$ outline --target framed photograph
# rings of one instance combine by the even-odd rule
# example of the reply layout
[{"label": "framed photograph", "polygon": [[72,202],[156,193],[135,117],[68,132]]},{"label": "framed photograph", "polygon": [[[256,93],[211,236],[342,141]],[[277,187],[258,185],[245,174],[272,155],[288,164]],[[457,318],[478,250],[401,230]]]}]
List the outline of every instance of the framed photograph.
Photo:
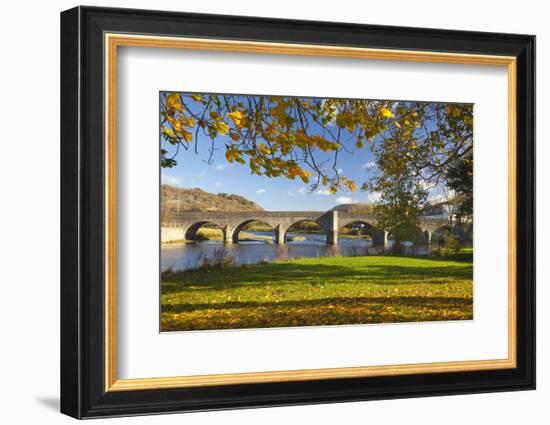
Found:
[{"label": "framed photograph", "polygon": [[80,418],[535,389],[535,159],[534,36],[86,7],[78,7],[61,13],[61,180],[62,202],[61,362],[61,412]]}]

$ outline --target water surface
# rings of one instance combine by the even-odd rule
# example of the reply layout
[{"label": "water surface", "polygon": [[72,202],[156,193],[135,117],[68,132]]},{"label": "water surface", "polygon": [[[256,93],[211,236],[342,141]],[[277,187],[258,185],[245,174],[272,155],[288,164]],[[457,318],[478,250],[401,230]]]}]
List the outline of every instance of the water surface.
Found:
[{"label": "water surface", "polygon": [[[196,268],[201,258],[214,256],[217,250],[223,249],[234,258],[238,264],[252,264],[260,262],[301,257],[310,258],[339,255],[344,256],[375,255],[382,252],[382,247],[372,245],[372,241],[367,239],[355,239],[340,237],[337,245],[331,246],[326,244],[326,236],[322,234],[305,234],[287,233],[287,243],[280,245],[263,241],[241,241],[237,244],[224,244],[220,241],[203,241],[191,244],[166,244],[161,247],[161,270],[163,271],[170,268],[175,271]],[[427,253],[427,247],[418,246],[413,248],[416,254],[423,254]],[[273,236],[273,232],[247,231],[258,236]],[[303,240],[291,240],[294,238],[303,238]]]}]

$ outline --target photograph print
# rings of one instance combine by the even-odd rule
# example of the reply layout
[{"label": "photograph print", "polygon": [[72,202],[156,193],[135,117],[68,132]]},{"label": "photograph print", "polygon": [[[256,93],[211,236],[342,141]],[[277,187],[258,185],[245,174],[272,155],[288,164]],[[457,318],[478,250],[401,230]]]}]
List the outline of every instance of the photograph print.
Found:
[{"label": "photograph print", "polygon": [[181,92],[160,92],[160,296],[160,332],[444,321],[473,320],[473,105],[464,103]]}]

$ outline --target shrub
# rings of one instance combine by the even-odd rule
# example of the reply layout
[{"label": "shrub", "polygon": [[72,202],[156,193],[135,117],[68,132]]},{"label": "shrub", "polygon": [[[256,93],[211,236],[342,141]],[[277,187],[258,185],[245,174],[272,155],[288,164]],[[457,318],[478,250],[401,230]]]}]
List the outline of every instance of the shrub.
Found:
[{"label": "shrub", "polygon": [[211,270],[223,267],[229,267],[236,266],[237,262],[235,258],[224,248],[219,248],[214,250],[210,256],[206,254],[201,254],[198,259],[198,263],[197,270]]},{"label": "shrub", "polygon": [[442,251],[442,255],[452,255],[458,253],[462,247],[462,244],[460,239],[456,234],[449,232],[444,239]]},{"label": "shrub", "polygon": [[[449,232],[436,244],[431,246],[429,253],[430,256],[435,257],[452,257],[453,259],[460,260],[460,258],[456,255],[461,253],[461,251],[464,246],[459,236],[453,233]],[[465,259],[471,259],[472,255],[470,254],[466,254]]]},{"label": "shrub", "polygon": [[347,251],[347,255],[345,256],[355,257],[362,256],[366,256],[370,255],[369,248],[370,247],[350,247]]},{"label": "shrub", "polygon": [[473,242],[473,234],[474,230],[473,227],[473,223],[468,223],[464,225],[465,233],[465,245],[472,246]]},{"label": "shrub", "polygon": [[169,280],[175,276],[176,276],[176,272],[174,271],[172,267],[170,267],[161,272],[161,281],[164,281]]},{"label": "shrub", "polygon": [[390,249],[391,254],[396,255],[400,255],[404,253],[405,251],[405,247],[400,240],[394,240],[394,241]]},{"label": "shrub", "polygon": [[443,256],[442,247],[438,245],[434,246],[432,246],[429,252],[429,255],[433,257],[437,257],[438,258]]}]

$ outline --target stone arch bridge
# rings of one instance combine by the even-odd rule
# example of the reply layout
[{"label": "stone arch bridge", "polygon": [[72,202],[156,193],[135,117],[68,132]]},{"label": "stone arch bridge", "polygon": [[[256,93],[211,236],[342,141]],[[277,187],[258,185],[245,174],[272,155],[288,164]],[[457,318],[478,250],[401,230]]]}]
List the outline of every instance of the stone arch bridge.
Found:
[{"label": "stone arch bridge", "polygon": [[[248,224],[254,221],[262,222],[273,228],[275,233],[275,242],[281,244],[285,243],[286,232],[294,224],[306,221],[316,222],[327,233],[327,244],[332,245],[338,243],[338,235],[342,228],[353,223],[362,223],[370,227],[374,245],[387,245],[390,229],[383,232],[376,230],[377,221],[375,217],[367,214],[327,211],[322,212],[312,211],[257,211],[235,212],[182,212],[174,214],[168,222],[162,224],[161,241],[166,242],[173,240],[194,240],[198,230],[205,224],[214,224],[220,227],[223,233],[223,239],[225,243],[238,243],[239,232]],[[421,217],[419,221],[419,228],[427,237],[427,242],[430,243],[432,234],[438,229],[448,225],[448,220],[426,217]]]}]

